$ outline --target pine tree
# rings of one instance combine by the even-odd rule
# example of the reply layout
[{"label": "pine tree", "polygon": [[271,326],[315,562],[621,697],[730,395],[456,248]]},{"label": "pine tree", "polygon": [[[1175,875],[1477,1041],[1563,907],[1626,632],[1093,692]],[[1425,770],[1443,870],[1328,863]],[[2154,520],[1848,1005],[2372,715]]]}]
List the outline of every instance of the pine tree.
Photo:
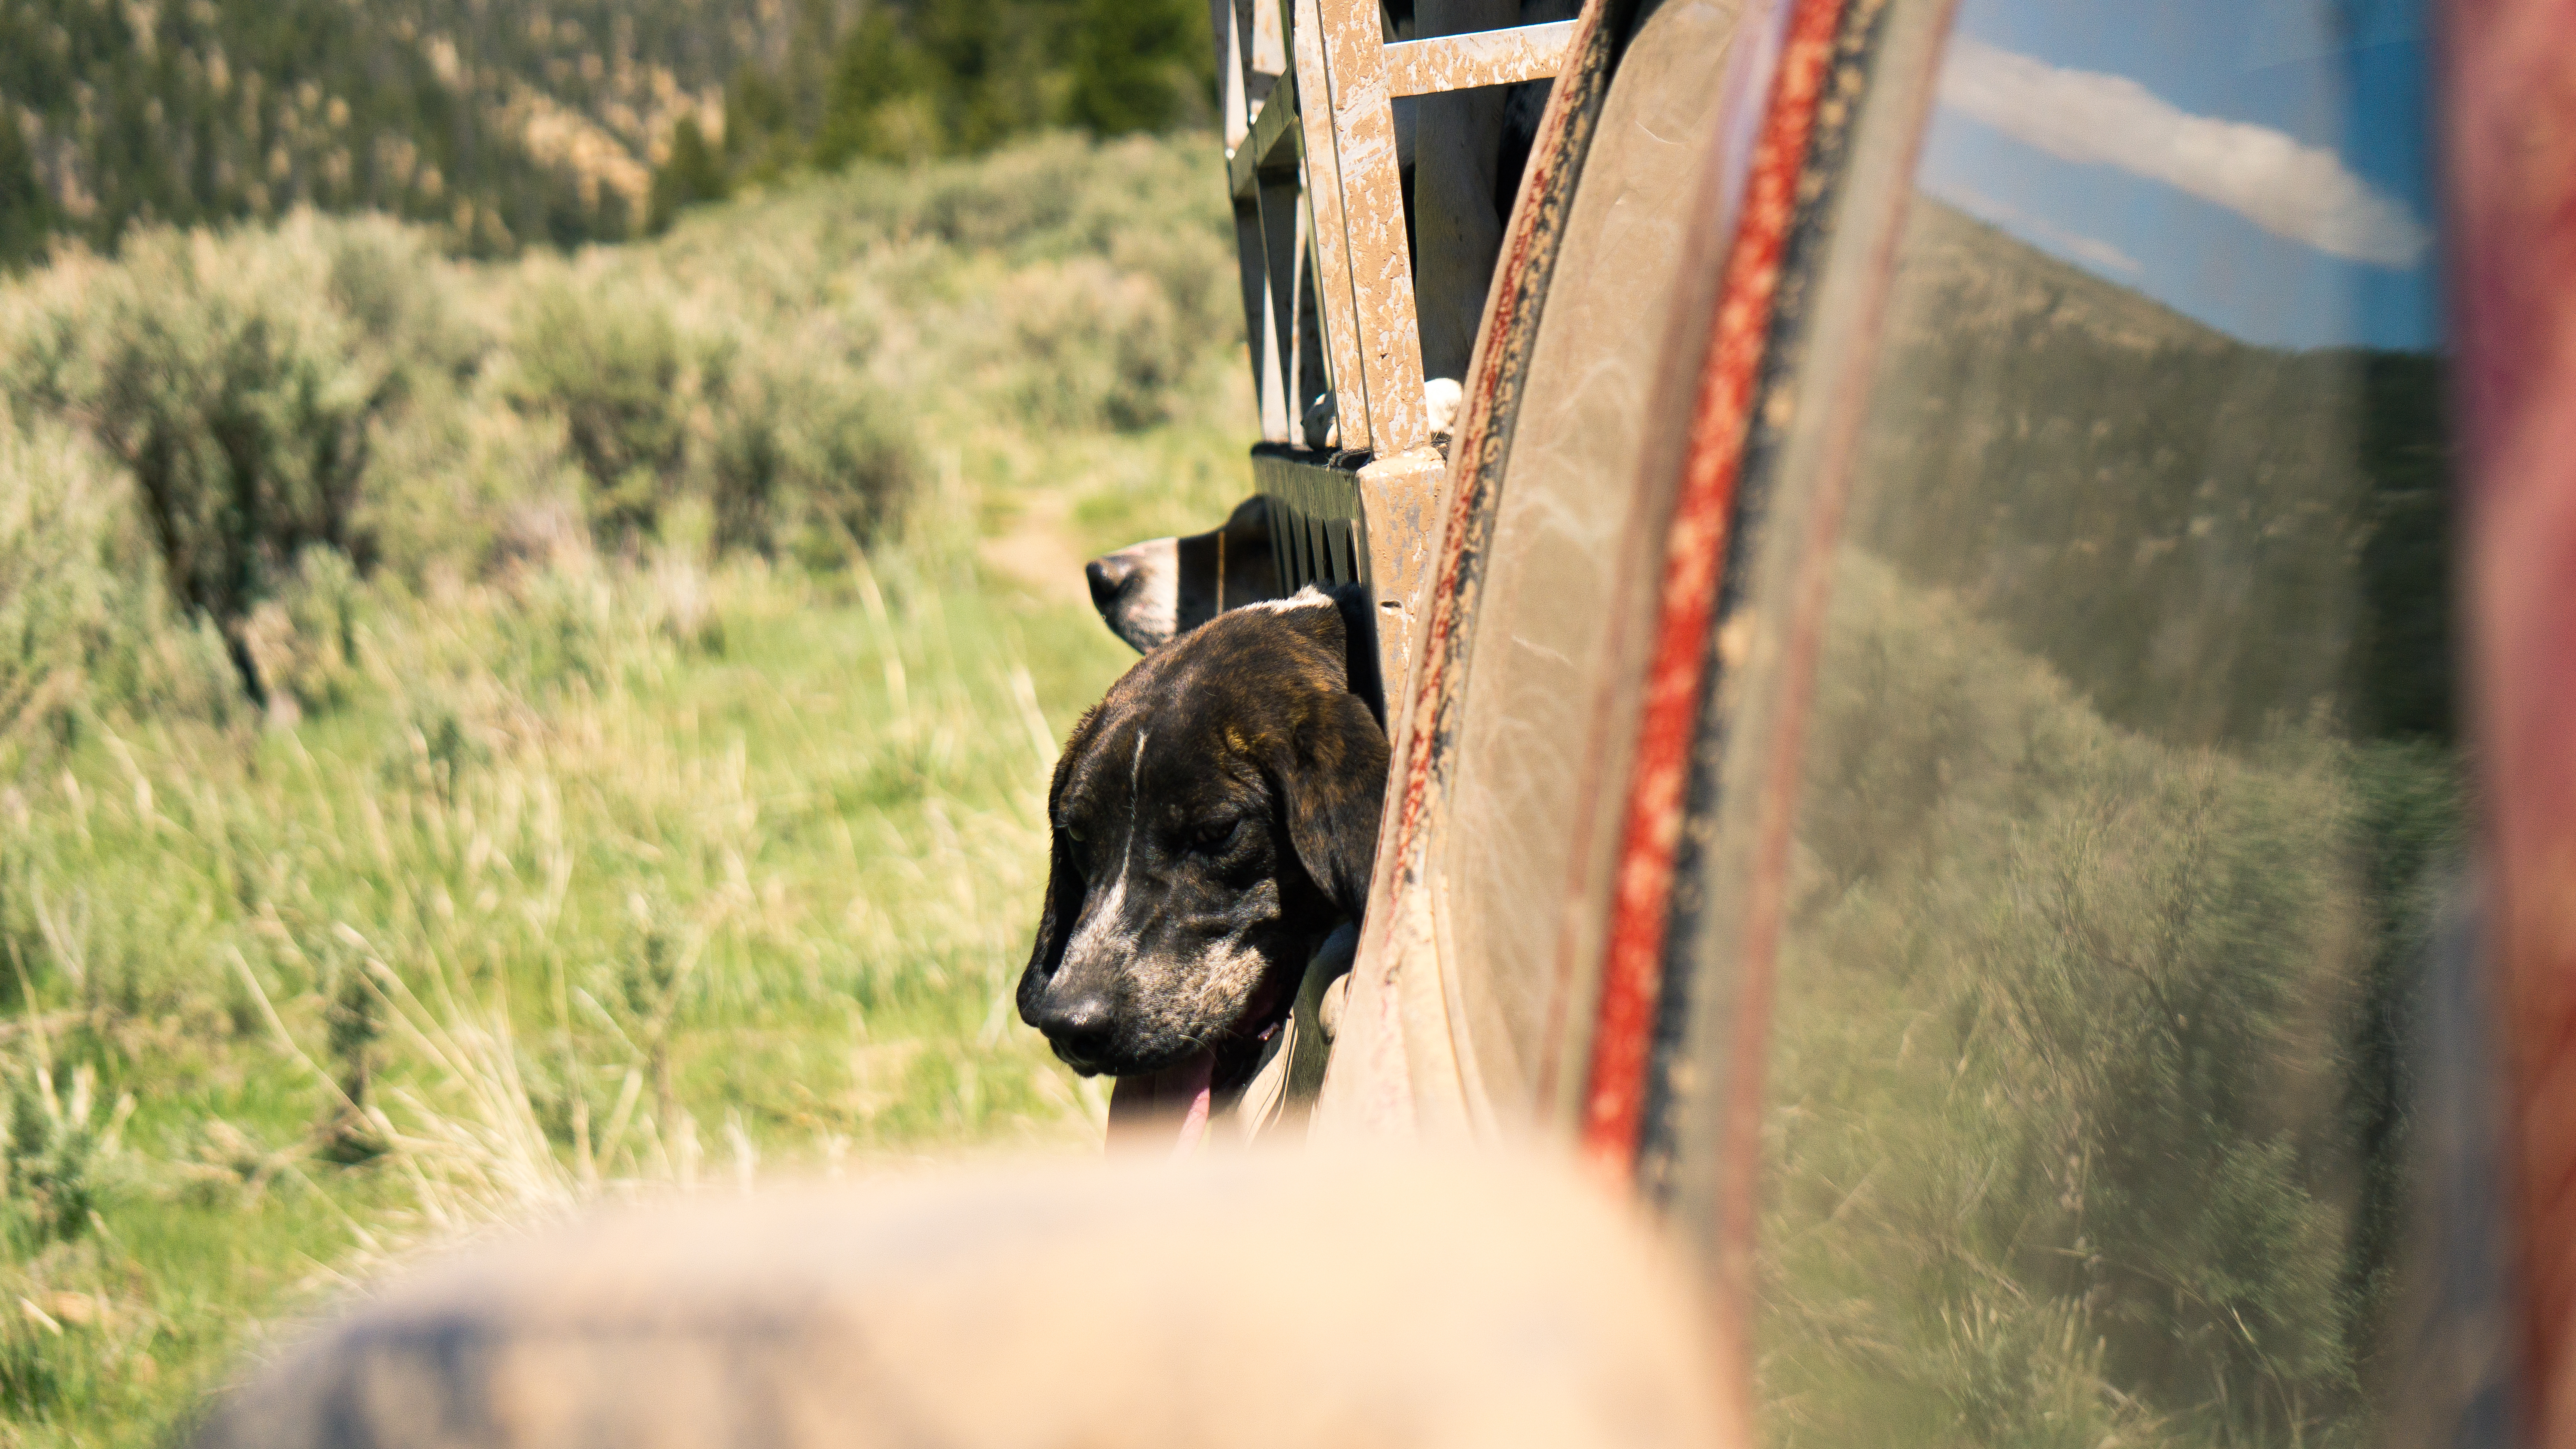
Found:
[{"label": "pine tree", "polygon": [[0,103],[0,268],[10,267],[41,257],[53,220],[53,207],[13,109]]},{"label": "pine tree", "polygon": [[1206,98],[1213,72],[1213,49],[1207,30],[1208,10],[1193,0],[1083,0],[1074,36],[1070,120],[1100,136],[1163,130],[1205,116],[1212,106]]},{"label": "pine tree", "polygon": [[649,229],[657,233],[668,228],[680,210],[696,204],[723,199],[730,189],[723,161],[707,141],[695,118],[684,117],[675,124],[669,156],[654,175]]},{"label": "pine tree", "polygon": [[945,147],[936,122],[936,69],[890,6],[874,7],[841,45],[822,122],[813,145],[813,162],[834,169],[860,158],[891,160],[911,159]]}]

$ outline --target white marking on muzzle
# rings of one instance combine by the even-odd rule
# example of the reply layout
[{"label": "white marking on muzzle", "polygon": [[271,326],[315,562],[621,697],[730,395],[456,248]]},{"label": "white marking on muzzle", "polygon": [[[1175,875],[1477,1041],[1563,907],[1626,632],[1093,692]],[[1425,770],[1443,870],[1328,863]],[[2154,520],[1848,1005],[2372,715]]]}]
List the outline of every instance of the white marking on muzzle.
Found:
[{"label": "white marking on muzzle", "polygon": [[1075,959],[1078,953],[1108,946],[1123,906],[1141,804],[1141,759],[1150,731],[1139,729],[1131,761],[1130,816],[1119,869],[1109,892],[1100,899],[1097,907],[1085,917],[1068,943],[1064,956],[1065,961]]}]

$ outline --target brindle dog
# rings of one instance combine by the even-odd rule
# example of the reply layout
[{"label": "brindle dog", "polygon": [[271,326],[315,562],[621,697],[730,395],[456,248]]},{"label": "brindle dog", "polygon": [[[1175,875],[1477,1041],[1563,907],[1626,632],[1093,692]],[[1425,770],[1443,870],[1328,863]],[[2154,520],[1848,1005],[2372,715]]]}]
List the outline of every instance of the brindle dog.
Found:
[{"label": "brindle dog", "polygon": [[1303,969],[1320,939],[1364,906],[1388,764],[1365,588],[1316,591],[1223,612],[1141,659],[1074,728],[1050,784],[1051,875],[1034,950],[1017,992],[1020,1013],[1077,1072],[1132,1078],[1159,1074],[1202,1102],[1240,1089],[1256,1063],[1261,1043],[1286,1015]]}]

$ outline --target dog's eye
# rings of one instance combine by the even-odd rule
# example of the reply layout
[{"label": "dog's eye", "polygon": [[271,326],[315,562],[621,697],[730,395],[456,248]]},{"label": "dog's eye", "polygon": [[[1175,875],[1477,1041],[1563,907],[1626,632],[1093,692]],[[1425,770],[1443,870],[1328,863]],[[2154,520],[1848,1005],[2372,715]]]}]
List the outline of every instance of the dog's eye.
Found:
[{"label": "dog's eye", "polygon": [[1203,854],[1217,854],[1232,843],[1243,823],[1238,819],[1205,822],[1193,829],[1186,840],[1190,849]]},{"label": "dog's eye", "polygon": [[1063,833],[1070,840],[1077,843],[1083,842],[1086,838],[1083,832],[1079,826],[1068,822],[1062,826]]}]

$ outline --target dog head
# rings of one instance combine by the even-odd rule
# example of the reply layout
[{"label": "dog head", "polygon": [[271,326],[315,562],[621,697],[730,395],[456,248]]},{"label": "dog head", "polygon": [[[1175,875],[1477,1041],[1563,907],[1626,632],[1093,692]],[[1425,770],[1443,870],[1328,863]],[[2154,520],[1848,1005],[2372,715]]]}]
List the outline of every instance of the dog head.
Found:
[{"label": "dog head", "polygon": [[1279,593],[1266,500],[1258,495],[1244,500],[1220,528],[1197,535],[1149,540],[1091,560],[1085,567],[1093,602],[1110,629],[1141,652],[1149,651],[1232,607],[1273,598]]},{"label": "dog head", "polygon": [[1198,1080],[1223,1086],[1247,1070],[1261,1038],[1284,1016],[1309,953],[1341,918],[1357,919],[1366,899],[1389,751],[1377,714],[1366,590],[1346,587],[1333,597],[1316,590],[1223,613],[1138,662],[1074,728],[1050,784],[1051,869],[1034,951],[1018,988],[1018,1010],[1077,1071],[1130,1078],[1197,1061]]}]

